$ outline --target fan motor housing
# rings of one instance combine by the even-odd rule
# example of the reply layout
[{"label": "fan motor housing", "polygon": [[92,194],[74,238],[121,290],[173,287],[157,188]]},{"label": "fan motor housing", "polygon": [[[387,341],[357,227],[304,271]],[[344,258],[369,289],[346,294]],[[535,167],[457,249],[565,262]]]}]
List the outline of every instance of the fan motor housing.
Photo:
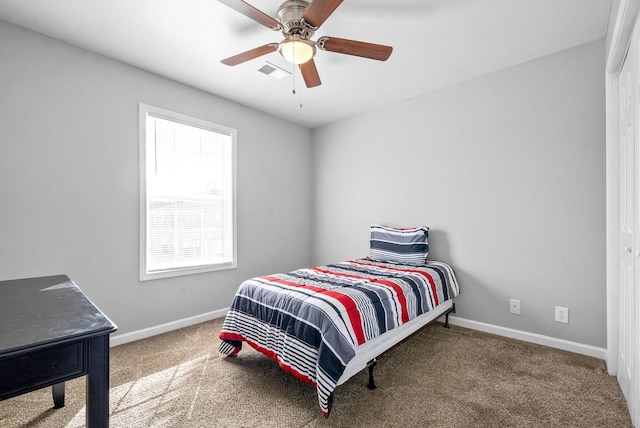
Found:
[{"label": "fan motor housing", "polygon": [[287,0],[279,6],[277,14],[282,25],[282,31],[285,37],[295,35],[301,36],[299,38],[308,39],[313,35],[315,29],[303,21],[302,18],[309,5],[308,1],[300,0]]}]

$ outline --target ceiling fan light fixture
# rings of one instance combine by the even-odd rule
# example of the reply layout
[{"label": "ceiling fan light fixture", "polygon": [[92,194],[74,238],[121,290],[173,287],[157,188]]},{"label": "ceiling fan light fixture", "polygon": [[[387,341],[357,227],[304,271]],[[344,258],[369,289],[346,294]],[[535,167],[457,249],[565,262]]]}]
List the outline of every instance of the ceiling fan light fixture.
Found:
[{"label": "ceiling fan light fixture", "polygon": [[[234,66],[271,53],[276,50],[289,62],[298,66],[307,88],[319,86],[321,82],[316,65],[313,59],[318,48],[325,51],[382,61],[386,61],[392,53],[393,47],[354,40],[323,36],[316,41],[312,40],[314,34],[344,0],[285,0],[277,10],[278,20],[252,6],[246,0],[217,0],[256,22],[272,30],[279,30],[285,38],[279,43],[269,43],[221,60],[224,65]],[[271,75],[271,67],[263,68],[259,71]],[[292,69],[291,74],[296,71]]]},{"label": "ceiling fan light fixture", "polygon": [[290,39],[287,39],[281,42],[278,47],[279,53],[288,61],[294,64],[302,64],[307,62],[313,58],[316,52],[316,48],[314,43],[307,40],[294,38]]}]

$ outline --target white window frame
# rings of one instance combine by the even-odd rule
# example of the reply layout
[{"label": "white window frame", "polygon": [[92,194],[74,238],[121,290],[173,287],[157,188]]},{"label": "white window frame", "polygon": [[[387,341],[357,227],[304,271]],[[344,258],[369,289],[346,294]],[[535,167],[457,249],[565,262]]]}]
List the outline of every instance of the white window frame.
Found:
[{"label": "white window frame", "polygon": [[[140,157],[139,168],[140,172],[139,181],[139,207],[140,211],[139,220],[140,235],[139,240],[139,277],[141,281],[207,272],[237,268],[237,218],[236,151],[237,131],[234,129],[160,108],[140,103],[139,108],[139,143]],[[232,189],[232,212],[231,217],[233,225],[232,238],[232,261],[228,263],[211,264],[202,266],[178,268],[151,272],[147,270],[147,158],[146,142],[147,138],[146,118],[148,114],[178,123],[227,135],[231,137]]]}]

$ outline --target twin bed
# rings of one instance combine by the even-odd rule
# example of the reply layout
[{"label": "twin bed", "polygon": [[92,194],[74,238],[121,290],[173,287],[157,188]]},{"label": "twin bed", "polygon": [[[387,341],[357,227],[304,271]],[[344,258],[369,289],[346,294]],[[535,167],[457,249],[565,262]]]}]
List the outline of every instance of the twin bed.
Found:
[{"label": "twin bed", "polygon": [[221,329],[219,351],[228,356],[239,353],[243,341],[278,363],[282,369],[316,387],[320,408],[325,416],[329,416],[334,389],[365,368],[369,366],[370,388],[374,388],[372,373],[373,364],[379,355],[430,322],[453,311],[453,298],[459,294],[459,287],[452,268],[445,263],[426,260],[428,252],[428,227],[402,229],[373,225],[371,229],[370,255],[366,258],[253,278],[242,283],[237,291]]}]

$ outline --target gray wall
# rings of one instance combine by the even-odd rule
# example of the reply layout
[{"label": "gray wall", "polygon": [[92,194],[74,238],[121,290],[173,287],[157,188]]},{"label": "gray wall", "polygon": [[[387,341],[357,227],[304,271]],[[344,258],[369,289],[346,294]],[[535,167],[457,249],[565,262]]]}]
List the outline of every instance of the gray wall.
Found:
[{"label": "gray wall", "polygon": [[[432,227],[430,258],[450,262],[458,272],[462,293],[456,304],[458,317],[601,347],[606,347],[605,290],[605,119],[604,80],[605,44],[602,40],[498,72],[313,130],[314,206],[313,263],[319,264],[368,255],[368,227],[372,222],[398,226],[426,225]],[[569,307],[570,324],[554,323],[554,305]],[[521,299],[522,316],[509,314],[508,298]]]},{"label": "gray wall", "polygon": [[[0,279],[7,279],[65,273],[69,275],[98,306],[120,327],[119,333],[130,332],[228,307],[239,283],[248,277],[306,266],[310,263],[311,208],[311,134],[309,130],[248,108],[0,21]],[[138,282],[138,106],[142,102],[238,129],[237,163],[238,167],[238,269],[145,282]]]},{"label": "gray wall", "polygon": [[[426,224],[431,227],[432,258],[449,262],[457,268],[463,292],[457,303],[459,317],[605,347],[605,240],[604,41],[582,46],[330,125],[312,131],[200,91],[16,27],[0,21],[0,279],[67,273],[119,325],[121,334],[227,307],[239,282],[251,276],[363,256],[368,254],[368,228],[371,223],[402,225]],[[138,102],[150,104],[238,129],[238,201],[239,269],[146,282],[138,282]],[[553,322],[554,305],[570,307],[570,325]],[[508,298],[522,300],[522,316],[508,314]]]}]

